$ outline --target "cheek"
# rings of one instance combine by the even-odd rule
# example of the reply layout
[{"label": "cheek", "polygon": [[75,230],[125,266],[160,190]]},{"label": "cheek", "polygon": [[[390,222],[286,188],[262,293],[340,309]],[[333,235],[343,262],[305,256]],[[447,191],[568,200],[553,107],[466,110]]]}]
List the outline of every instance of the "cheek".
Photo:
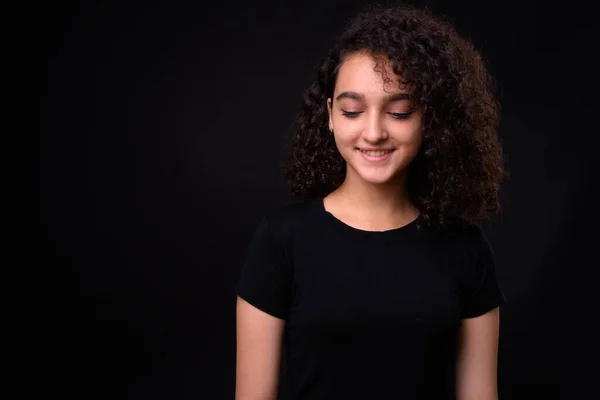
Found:
[{"label": "cheek", "polygon": [[396,141],[401,145],[412,146],[420,146],[423,138],[423,134],[421,126],[416,126],[405,129],[399,130],[392,135],[391,134],[392,138]]},{"label": "cheek", "polygon": [[334,132],[334,137],[337,144],[340,147],[354,146],[360,139],[361,135],[359,129],[348,129],[348,127],[344,127],[338,125],[338,128]]},{"label": "cheek", "polygon": [[414,132],[411,138],[411,144],[412,142],[415,146],[420,147],[421,144],[423,139],[423,134],[422,130],[418,130],[417,132]]},{"label": "cheek", "polygon": [[356,141],[348,136],[349,135],[335,133],[334,138],[336,146],[338,150],[341,154],[347,153],[349,148],[353,147],[356,142]]}]

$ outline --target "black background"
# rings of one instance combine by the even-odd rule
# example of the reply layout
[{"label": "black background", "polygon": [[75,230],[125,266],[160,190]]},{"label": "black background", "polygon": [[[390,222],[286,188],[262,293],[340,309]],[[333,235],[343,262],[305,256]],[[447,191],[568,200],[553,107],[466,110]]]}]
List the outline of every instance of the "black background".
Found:
[{"label": "black background", "polygon": [[[346,19],[367,2],[350,1],[220,2],[216,4],[187,1],[151,2],[83,2],[45,4],[32,9],[23,34],[30,42],[25,51],[34,59],[28,66],[28,82],[32,84],[38,150],[35,190],[39,199],[34,242],[18,260],[14,284],[8,284],[9,369],[6,390],[16,389],[10,399],[41,392],[46,398],[233,399],[235,380],[235,286],[244,252],[258,220],[264,213],[292,201],[278,175],[281,150],[304,89],[313,79],[314,69]],[[502,116],[501,135],[511,179],[503,186],[504,214],[483,226],[496,252],[500,278],[509,302],[502,310],[499,367],[500,399],[577,399],[594,386],[597,302],[596,191],[597,111],[592,102],[594,43],[591,10],[574,1],[555,7],[544,1],[488,1],[418,2],[451,19],[460,33],[471,39],[484,56],[501,89]]]}]

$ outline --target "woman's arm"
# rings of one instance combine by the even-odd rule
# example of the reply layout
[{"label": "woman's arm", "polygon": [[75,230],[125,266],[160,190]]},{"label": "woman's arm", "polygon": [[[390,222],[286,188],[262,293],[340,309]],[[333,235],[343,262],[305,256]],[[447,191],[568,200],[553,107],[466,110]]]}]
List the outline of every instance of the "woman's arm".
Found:
[{"label": "woman's arm", "polygon": [[497,367],[499,332],[499,307],[496,308],[478,317],[463,319],[459,333],[456,366],[456,400],[497,400]]},{"label": "woman's arm", "polygon": [[283,335],[285,320],[274,317],[260,310],[238,296],[236,307],[236,338],[237,344],[236,367],[236,377],[235,400],[275,400],[277,396]]}]

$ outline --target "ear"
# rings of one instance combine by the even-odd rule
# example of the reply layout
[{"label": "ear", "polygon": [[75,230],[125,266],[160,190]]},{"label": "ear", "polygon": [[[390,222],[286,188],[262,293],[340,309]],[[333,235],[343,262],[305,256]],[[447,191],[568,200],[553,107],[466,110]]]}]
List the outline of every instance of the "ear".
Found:
[{"label": "ear", "polygon": [[332,100],[333,99],[329,98],[327,100],[327,107],[329,119],[329,130],[332,131],[333,129],[332,110]]}]

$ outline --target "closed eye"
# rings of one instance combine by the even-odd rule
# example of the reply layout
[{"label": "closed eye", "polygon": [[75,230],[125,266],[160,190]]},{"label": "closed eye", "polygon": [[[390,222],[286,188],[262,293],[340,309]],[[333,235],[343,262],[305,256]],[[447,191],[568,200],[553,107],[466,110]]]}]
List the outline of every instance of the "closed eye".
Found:
[{"label": "closed eye", "polygon": [[391,116],[396,119],[406,119],[410,117],[411,113],[409,112],[407,113],[390,113]]},{"label": "closed eye", "polygon": [[[362,111],[352,111],[342,110],[342,114],[347,117],[350,118],[355,118],[359,116],[359,115],[363,113]],[[405,113],[387,113],[390,115],[395,119],[406,119],[410,117],[411,113],[412,112],[409,112]]]},{"label": "closed eye", "polygon": [[355,118],[363,112],[354,112],[350,111],[342,110],[342,114],[347,117],[350,118]]}]

